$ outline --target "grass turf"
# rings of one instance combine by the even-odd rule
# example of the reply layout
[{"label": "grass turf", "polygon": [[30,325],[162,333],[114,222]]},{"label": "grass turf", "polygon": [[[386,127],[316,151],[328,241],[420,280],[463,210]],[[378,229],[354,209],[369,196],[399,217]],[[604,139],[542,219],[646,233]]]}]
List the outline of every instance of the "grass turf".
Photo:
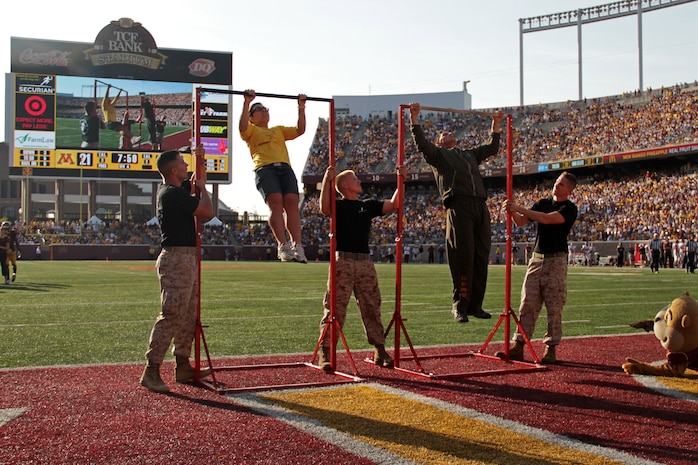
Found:
[{"label": "grass turf", "polygon": [[[153,261],[19,261],[17,282],[0,287],[0,368],[92,363],[134,362],[143,360],[149,333],[159,309],[159,289]],[[257,354],[312,353],[317,340],[328,267],[328,263],[232,262],[202,262],[202,322],[211,357]],[[639,332],[627,325],[632,322],[653,317],[659,309],[684,292],[693,290],[695,276],[676,269],[668,269],[654,275],[647,269],[599,267],[571,267],[568,276],[568,301],[564,314],[564,336],[587,336]],[[450,278],[447,266],[411,264],[402,267],[401,312],[414,346],[484,343],[505,305],[505,266],[490,266],[485,309],[493,314],[492,320],[471,319],[467,324],[454,323],[450,313]],[[395,305],[395,265],[377,264],[383,300],[383,322],[388,327]],[[352,300],[344,332],[351,350],[368,349],[356,306]],[[517,310],[525,266],[512,268],[511,306]],[[542,314],[534,339],[543,336],[546,317]],[[501,330],[492,341],[503,342]],[[395,328],[387,336],[390,347]]]}]

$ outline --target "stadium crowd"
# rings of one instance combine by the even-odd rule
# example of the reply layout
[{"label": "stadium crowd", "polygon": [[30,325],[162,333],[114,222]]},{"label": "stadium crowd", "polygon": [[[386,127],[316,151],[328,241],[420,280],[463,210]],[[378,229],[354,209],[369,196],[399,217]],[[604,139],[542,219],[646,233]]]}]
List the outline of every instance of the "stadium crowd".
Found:
[{"label": "stadium crowd", "polygon": [[[572,101],[562,104],[538,105],[505,109],[514,116],[514,163],[520,165],[698,142],[698,121],[694,110],[698,104],[698,83],[587,101]],[[694,167],[688,161],[650,172],[626,170],[599,170],[591,176],[579,176],[579,184],[573,197],[579,208],[579,218],[569,238],[574,241],[648,241],[655,232],[664,238],[677,239],[698,230],[694,199],[698,191]],[[396,119],[347,116],[336,121],[337,170],[350,168],[362,173],[394,173],[398,138]],[[158,225],[111,222],[100,224],[82,224],[78,222],[34,221],[20,228],[20,241],[41,244],[157,244],[160,234]],[[403,244],[423,245],[444,243],[444,211],[435,187],[408,185],[405,194]],[[205,225],[201,243],[225,245],[274,245],[275,241],[266,222],[241,222],[219,226]],[[455,132],[465,146],[477,145],[488,132],[488,118],[424,112],[422,124],[430,138],[445,129]],[[305,195],[301,211],[304,244],[328,244],[329,219],[319,212],[318,192]],[[322,174],[327,162],[328,127],[326,121],[319,125],[304,168],[304,175]],[[489,190],[487,203],[492,217],[493,242],[504,242],[506,227],[502,204],[506,196],[503,188]],[[375,220],[371,241],[376,246],[390,247],[397,237],[395,213]],[[552,182],[536,185],[521,176],[515,189],[516,203],[527,205],[549,192]],[[430,171],[410,139],[406,141],[405,164],[409,173]],[[526,242],[535,236],[535,231],[528,227],[515,229],[514,241]],[[502,148],[499,156],[483,164],[483,168],[504,166],[506,149]],[[375,186],[367,185],[364,196],[384,198],[388,195]],[[173,95],[173,105],[178,101],[178,95]],[[180,115],[171,115],[172,122]],[[395,186],[386,186],[391,193]]]},{"label": "stadium crowd", "polygon": [[[580,177],[574,197],[579,207],[579,219],[572,231],[570,239],[576,241],[648,241],[655,232],[662,237],[677,239],[689,232],[698,232],[698,211],[692,199],[698,194],[698,179],[688,163],[677,169],[667,169],[630,175],[600,174],[589,177]],[[81,223],[77,221],[33,221],[25,228],[19,227],[21,242],[43,244],[156,244],[160,236],[159,225],[131,222]],[[444,212],[437,190],[420,186],[407,188],[405,192],[404,225],[402,237],[405,244],[440,244],[444,242]],[[234,224],[204,225],[201,243],[213,245],[274,245],[275,241],[266,222],[251,222],[246,224],[241,221]],[[319,212],[318,195],[314,193],[305,197],[301,213],[305,244],[328,244],[329,219]],[[506,194],[504,189],[490,190],[488,201],[493,227],[493,242],[505,242],[506,217],[502,209]],[[394,243],[397,232],[395,214],[375,220],[371,243],[378,246],[388,246]],[[551,182],[545,184],[517,187],[514,192],[517,202],[527,205],[550,190]],[[525,243],[534,237],[535,231],[528,227],[514,229],[514,240]],[[366,190],[365,196],[383,198],[388,195],[371,187]]]},{"label": "stadium crowd", "polygon": [[[513,119],[513,164],[517,166],[640,150],[698,142],[698,118],[695,109],[698,104],[698,82],[672,87],[588,100],[507,108]],[[364,121],[356,116],[346,121],[335,122],[335,130],[342,149],[336,160],[338,168],[350,168],[362,173],[394,172],[397,155],[398,120],[379,117]],[[479,145],[487,134],[489,119],[457,114],[426,113],[421,121],[428,138],[433,138],[441,129],[453,132],[464,147]],[[326,120],[322,120],[304,170],[305,174],[322,174],[327,160],[328,129]],[[408,137],[405,149],[405,164],[409,173],[430,171]],[[499,157],[492,158],[481,165],[483,169],[504,167],[506,163],[506,142],[503,138]]]}]

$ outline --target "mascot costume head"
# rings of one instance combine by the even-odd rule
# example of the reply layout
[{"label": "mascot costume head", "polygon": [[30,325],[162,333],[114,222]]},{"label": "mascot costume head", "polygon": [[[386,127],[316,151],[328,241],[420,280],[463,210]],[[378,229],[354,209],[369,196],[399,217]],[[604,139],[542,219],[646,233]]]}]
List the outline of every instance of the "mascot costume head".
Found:
[{"label": "mascot costume head", "polygon": [[[653,322],[653,328],[655,335],[667,352],[666,362],[660,365],[655,365],[628,358],[622,367],[627,374],[643,374],[661,376],[670,376],[679,377],[684,375],[687,368],[698,369],[698,302],[686,293],[680,297],[674,299],[670,305],[659,312]],[[647,325],[639,322],[630,326],[648,329]]]}]

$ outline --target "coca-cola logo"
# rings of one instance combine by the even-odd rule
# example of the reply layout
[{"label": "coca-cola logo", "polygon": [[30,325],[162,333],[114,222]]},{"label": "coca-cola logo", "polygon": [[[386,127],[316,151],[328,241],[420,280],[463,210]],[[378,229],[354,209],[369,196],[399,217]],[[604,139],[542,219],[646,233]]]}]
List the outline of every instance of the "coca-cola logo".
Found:
[{"label": "coca-cola logo", "polygon": [[205,77],[210,75],[216,70],[215,62],[209,59],[199,58],[190,64],[188,68],[190,73],[191,74],[198,77]]},{"label": "coca-cola logo", "polygon": [[25,64],[49,66],[56,66],[69,67],[71,52],[55,50],[44,52],[36,52],[30,48],[22,51],[19,56],[19,60],[21,64]]}]

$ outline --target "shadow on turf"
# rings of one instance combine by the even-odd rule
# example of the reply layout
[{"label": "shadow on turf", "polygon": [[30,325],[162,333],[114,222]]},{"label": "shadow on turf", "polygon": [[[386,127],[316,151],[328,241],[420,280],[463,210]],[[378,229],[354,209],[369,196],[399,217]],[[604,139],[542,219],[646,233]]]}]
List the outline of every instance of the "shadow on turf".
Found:
[{"label": "shadow on turf", "polygon": [[[226,411],[231,411],[241,413],[250,414],[258,416],[265,416],[250,408],[236,404],[231,401],[228,402],[224,401],[219,401],[211,399],[205,399],[171,391],[168,393],[162,394],[168,397],[185,401],[202,406],[209,407]],[[192,383],[187,385],[195,387]],[[225,397],[221,397],[221,399],[226,399]]]},{"label": "shadow on turf", "polygon": [[[662,444],[661,439],[653,438],[648,437],[646,442],[639,445],[637,444],[632,445],[625,441],[614,440],[607,437],[604,446],[618,450],[622,450],[641,457],[662,457],[665,459],[677,462],[689,460],[695,457],[695,450],[690,444],[686,448],[676,447],[666,447]],[[596,438],[591,435],[578,434],[580,435],[570,436],[585,443],[592,443]]]},{"label": "shadow on turf", "polygon": [[[577,394],[573,392],[556,392],[549,389],[540,389],[527,386],[489,383],[472,379],[464,380],[455,379],[450,381],[458,386],[441,385],[442,389],[455,389],[466,394],[487,395],[529,405],[540,404],[540,408],[544,410],[552,407],[556,409],[585,410],[592,414],[605,417],[615,413],[679,424],[691,424],[698,425],[698,419],[693,413],[668,410],[661,406],[653,405],[633,405],[624,400],[622,396],[616,396],[622,400],[615,401],[608,398],[599,397],[595,391],[590,390],[588,395]],[[571,382],[573,386],[582,385],[613,390],[620,390],[631,393],[640,390],[645,391],[645,387],[616,383],[607,383],[594,380]],[[659,398],[666,398],[663,394],[646,389],[650,394]]]},{"label": "shadow on turf", "polygon": [[54,289],[64,289],[70,287],[66,285],[50,283],[24,283],[14,282],[8,285],[4,285],[0,284],[0,292],[5,291],[16,291],[47,292]]}]

